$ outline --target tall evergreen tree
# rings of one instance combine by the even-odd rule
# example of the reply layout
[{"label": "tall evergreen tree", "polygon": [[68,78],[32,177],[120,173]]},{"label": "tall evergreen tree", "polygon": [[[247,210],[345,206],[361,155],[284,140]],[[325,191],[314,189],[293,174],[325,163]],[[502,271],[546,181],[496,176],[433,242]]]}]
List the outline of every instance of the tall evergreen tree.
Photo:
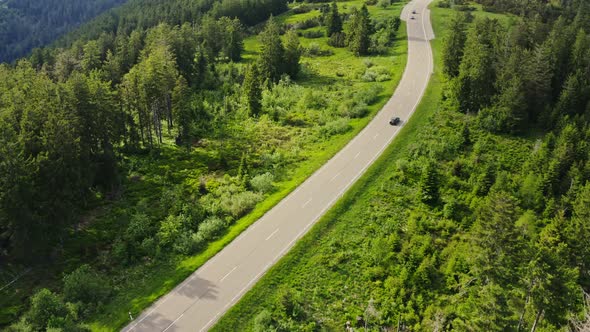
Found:
[{"label": "tall evergreen tree", "polygon": [[477,112],[482,108],[488,106],[495,92],[494,83],[496,77],[494,63],[494,52],[486,42],[483,42],[476,28],[470,30],[467,37],[463,59],[459,68],[459,74],[455,80],[454,93],[458,103],[460,112]]},{"label": "tall evergreen tree", "polygon": [[245,98],[246,98],[249,112],[256,117],[259,114],[262,108],[261,99],[262,101],[262,89],[261,74],[256,63],[253,63],[248,69],[245,76],[243,85]]},{"label": "tall evergreen tree", "polygon": [[264,29],[261,33],[259,37],[261,44],[261,51],[258,66],[261,74],[264,80],[269,80],[269,82],[277,82],[284,71],[284,47],[280,37],[280,29],[275,19],[271,15]]},{"label": "tall evergreen tree", "polygon": [[442,56],[443,60],[443,70],[446,75],[452,78],[457,76],[459,73],[459,68],[463,55],[466,38],[466,15],[462,13],[458,13],[451,21],[448,29],[449,33],[444,39],[443,54]]},{"label": "tall evergreen tree", "polygon": [[289,30],[286,35],[286,39],[284,57],[284,61],[285,71],[290,77],[295,78],[298,74],[300,70],[300,60],[302,52],[301,46],[297,34],[294,30]]},{"label": "tall evergreen tree", "polygon": [[367,55],[369,50],[371,30],[372,28],[369,14],[366,5],[363,5],[358,12],[355,8],[351,13],[351,18],[349,21],[348,28],[346,33],[349,50],[350,49],[356,56]]},{"label": "tall evergreen tree", "polygon": [[331,5],[325,19],[324,24],[326,27],[327,36],[329,37],[333,34],[341,32],[343,27],[342,19],[339,13],[337,4],[334,0]]}]

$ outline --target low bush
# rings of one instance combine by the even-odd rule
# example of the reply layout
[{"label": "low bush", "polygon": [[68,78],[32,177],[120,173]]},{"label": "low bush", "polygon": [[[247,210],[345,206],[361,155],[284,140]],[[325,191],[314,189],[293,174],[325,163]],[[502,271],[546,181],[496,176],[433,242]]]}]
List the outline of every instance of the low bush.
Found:
[{"label": "low bush", "polygon": [[386,8],[391,5],[391,1],[389,0],[379,0],[377,5],[382,8]]},{"label": "low bush", "polygon": [[317,56],[329,56],[334,54],[333,50],[328,49],[324,49],[317,43],[312,43],[306,48],[305,49],[305,55],[312,57]]},{"label": "low bush", "polygon": [[325,137],[329,137],[335,135],[342,134],[348,132],[352,128],[349,122],[349,118],[339,118],[341,119],[334,120],[327,123],[323,126],[319,127],[319,132],[320,136]]},{"label": "low bush", "polygon": [[241,217],[254,208],[257,203],[263,198],[261,194],[248,191],[244,191],[230,197],[222,197],[220,204],[224,212],[228,214],[237,219],[237,218]]},{"label": "low bush", "polygon": [[64,277],[63,280],[64,284],[63,293],[65,300],[72,302],[82,302],[86,306],[90,305],[93,306],[104,302],[108,297],[110,293],[110,288],[108,279],[94,270],[88,265],[85,264]]},{"label": "low bush", "polygon": [[311,31],[306,31],[298,32],[298,35],[309,39],[321,38],[324,37],[324,32],[321,30],[309,30]]},{"label": "low bush", "polygon": [[328,41],[328,45],[339,48],[346,47],[346,36],[344,33],[340,32],[339,33],[335,33],[331,35]]},{"label": "low bush", "polygon": [[304,3],[305,4],[302,4],[293,8],[292,10],[294,14],[301,14],[309,12],[313,10],[314,8],[308,4]]},{"label": "low bush", "polygon": [[376,66],[367,69],[361,78],[364,82],[382,82],[387,81],[391,79],[391,75],[388,69],[384,67],[380,66]]},{"label": "low bush", "polygon": [[209,240],[220,234],[226,227],[226,223],[220,218],[216,216],[214,216],[206,219],[199,227],[198,234],[205,240]]},{"label": "low bush", "polygon": [[261,174],[254,177],[250,180],[250,184],[254,191],[262,193],[269,193],[273,191],[274,189],[273,183],[274,179],[274,177],[271,173],[267,172],[268,173]]},{"label": "low bush", "polygon": [[303,30],[315,27],[320,26],[320,22],[318,17],[314,17],[314,18],[307,19],[303,21],[298,22],[294,24],[290,24],[286,25],[286,30],[290,29]]}]

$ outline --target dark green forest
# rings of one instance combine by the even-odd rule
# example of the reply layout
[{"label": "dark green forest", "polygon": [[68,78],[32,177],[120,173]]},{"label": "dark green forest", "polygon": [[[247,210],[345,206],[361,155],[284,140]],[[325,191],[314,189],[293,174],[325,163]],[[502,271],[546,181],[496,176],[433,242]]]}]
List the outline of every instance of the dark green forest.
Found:
[{"label": "dark green forest", "polygon": [[[0,276],[7,296],[0,299],[0,326],[16,331],[115,329],[126,323],[129,314],[120,310],[122,304],[136,313],[154,300],[153,294],[159,294],[190,272],[182,269],[185,260],[211,249],[211,244],[224,237],[231,227],[262,203],[275,192],[284,195],[359,131],[389,94],[402,72],[393,72],[391,66],[402,66],[406,56],[391,57],[401,20],[390,15],[393,5],[388,2],[380,5],[351,2],[339,10],[326,4],[301,5],[299,14],[313,17],[290,26],[285,20],[297,15],[294,9],[282,17],[273,17],[288,10],[286,1],[179,1],[133,0],[109,11],[48,47],[34,49],[28,57],[0,67]],[[326,73],[316,65],[330,62],[330,56],[347,67]],[[336,45],[328,46],[335,35],[340,39]]]},{"label": "dark green forest", "polygon": [[60,0],[8,0],[0,2],[0,62],[10,62],[29,53],[33,48],[43,46],[53,41],[60,36],[111,8],[126,2],[122,0],[72,0],[68,1]]},{"label": "dark green forest", "polygon": [[524,12],[520,1],[483,1],[455,4],[437,0],[432,9],[435,31],[442,40],[433,40],[437,69],[424,101],[408,125],[386,153],[351,192],[219,322],[213,331],[232,331],[238,328],[253,331],[321,331],[342,330],[348,324],[357,330],[384,331],[586,331],[590,325],[588,294],[590,290],[590,59],[590,6],[586,1],[564,2],[527,1],[531,6]]}]

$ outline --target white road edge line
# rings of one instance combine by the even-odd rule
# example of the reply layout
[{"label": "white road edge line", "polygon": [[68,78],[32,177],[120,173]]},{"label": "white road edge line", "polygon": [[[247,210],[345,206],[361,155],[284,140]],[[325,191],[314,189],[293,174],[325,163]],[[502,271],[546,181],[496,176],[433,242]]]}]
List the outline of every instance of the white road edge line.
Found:
[{"label": "white road edge line", "polygon": [[225,275],[221,278],[219,282],[221,283],[222,282],[234,271],[237,269],[237,266],[236,266]]},{"label": "white road edge line", "polygon": [[279,230],[278,228],[266,238],[265,241],[267,241],[275,235]]}]

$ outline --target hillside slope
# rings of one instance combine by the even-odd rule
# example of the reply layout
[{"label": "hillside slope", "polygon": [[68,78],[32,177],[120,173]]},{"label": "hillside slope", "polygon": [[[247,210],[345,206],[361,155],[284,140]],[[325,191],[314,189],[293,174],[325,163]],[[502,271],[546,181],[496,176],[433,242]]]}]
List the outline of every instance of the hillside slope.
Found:
[{"label": "hillside slope", "polygon": [[33,48],[44,46],[80,25],[88,21],[107,10],[125,2],[127,0],[2,0],[0,4],[0,62],[10,62],[29,53]]}]

